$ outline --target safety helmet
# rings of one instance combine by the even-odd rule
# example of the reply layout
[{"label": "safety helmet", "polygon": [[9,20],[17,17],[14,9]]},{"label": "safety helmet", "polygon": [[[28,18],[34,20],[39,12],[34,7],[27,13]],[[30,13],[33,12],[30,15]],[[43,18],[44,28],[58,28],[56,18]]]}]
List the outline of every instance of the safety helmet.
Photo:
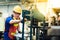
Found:
[{"label": "safety helmet", "polygon": [[18,5],[14,7],[13,10],[14,12],[18,13],[22,13],[22,10],[20,6]]}]

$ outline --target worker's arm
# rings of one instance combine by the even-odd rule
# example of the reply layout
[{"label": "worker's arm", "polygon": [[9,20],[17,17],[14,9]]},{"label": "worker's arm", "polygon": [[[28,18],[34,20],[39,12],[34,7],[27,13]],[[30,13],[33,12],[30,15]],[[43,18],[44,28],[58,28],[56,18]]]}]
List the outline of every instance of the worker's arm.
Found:
[{"label": "worker's arm", "polygon": [[16,23],[20,23],[20,20],[11,20],[9,23],[11,24]]}]

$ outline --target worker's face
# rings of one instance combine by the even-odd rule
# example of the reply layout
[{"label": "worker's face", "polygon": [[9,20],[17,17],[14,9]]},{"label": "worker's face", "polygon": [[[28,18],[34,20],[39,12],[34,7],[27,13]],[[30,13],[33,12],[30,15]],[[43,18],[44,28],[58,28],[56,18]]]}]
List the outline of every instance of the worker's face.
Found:
[{"label": "worker's face", "polygon": [[22,14],[20,13],[18,13],[14,12],[14,17],[16,18],[20,18],[18,17]]}]

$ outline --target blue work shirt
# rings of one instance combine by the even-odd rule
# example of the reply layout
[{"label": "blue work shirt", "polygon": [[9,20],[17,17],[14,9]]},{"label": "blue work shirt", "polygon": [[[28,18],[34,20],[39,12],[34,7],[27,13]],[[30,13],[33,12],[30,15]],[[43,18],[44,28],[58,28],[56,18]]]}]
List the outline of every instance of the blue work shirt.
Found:
[{"label": "blue work shirt", "polygon": [[4,36],[4,40],[11,40],[8,35],[9,29],[11,25],[10,23],[9,25],[10,20],[14,19],[11,17],[7,17],[5,21],[5,29]]},{"label": "blue work shirt", "polygon": [[[10,23],[9,25],[10,20],[13,20],[13,17],[11,16],[9,17],[7,17],[5,21],[5,29],[4,36],[4,40],[11,40],[8,35],[9,29],[11,25]],[[21,20],[21,23],[23,23],[23,20]]]},{"label": "blue work shirt", "polygon": [[[13,20],[13,17],[11,16],[9,17],[7,17],[5,21],[5,29],[4,36],[4,40],[11,40],[8,35],[9,29],[11,25],[10,23],[9,25],[10,20]],[[23,23],[23,20],[21,20],[21,23]]]}]

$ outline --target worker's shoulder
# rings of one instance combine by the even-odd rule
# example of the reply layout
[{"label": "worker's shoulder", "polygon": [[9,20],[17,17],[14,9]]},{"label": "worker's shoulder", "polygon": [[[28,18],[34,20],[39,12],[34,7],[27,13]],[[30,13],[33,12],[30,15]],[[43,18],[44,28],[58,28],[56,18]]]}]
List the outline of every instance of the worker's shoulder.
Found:
[{"label": "worker's shoulder", "polygon": [[5,19],[7,20],[8,19],[12,19],[12,17],[10,16]]}]

